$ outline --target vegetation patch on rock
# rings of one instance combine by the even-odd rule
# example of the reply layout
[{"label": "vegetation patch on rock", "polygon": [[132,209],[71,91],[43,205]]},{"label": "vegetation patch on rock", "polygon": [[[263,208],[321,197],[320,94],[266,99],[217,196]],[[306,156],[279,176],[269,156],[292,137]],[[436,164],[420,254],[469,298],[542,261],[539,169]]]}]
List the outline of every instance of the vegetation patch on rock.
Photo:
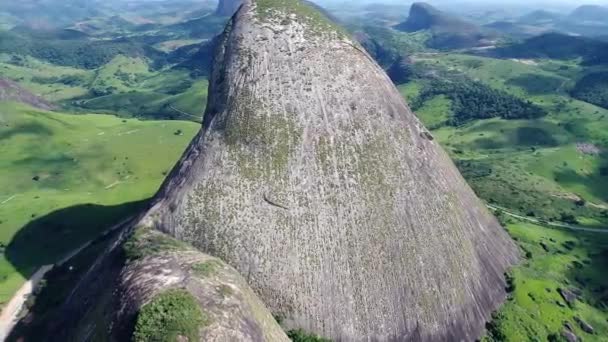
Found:
[{"label": "vegetation patch on rock", "polygon": [[140,342],[157,341],[161,342],[178,341],[184,340],[189,341],[199,341],[199,327],[208,323],[207,317],[200,308],[196,300],[191,294],[184,290],[175,289],[163,293],[157,296],[149,303],[143,306],[138,315],[133,336],[133,342]]},{"label": "vegetation patch on rock", "polygon": [[178,251],[192,248],[187,244],[161,233],[148,228],[139,227],[135,230],[133,234],[124,245],[123,248],[127,260],[132,261],[160,253],[170,251]]}]

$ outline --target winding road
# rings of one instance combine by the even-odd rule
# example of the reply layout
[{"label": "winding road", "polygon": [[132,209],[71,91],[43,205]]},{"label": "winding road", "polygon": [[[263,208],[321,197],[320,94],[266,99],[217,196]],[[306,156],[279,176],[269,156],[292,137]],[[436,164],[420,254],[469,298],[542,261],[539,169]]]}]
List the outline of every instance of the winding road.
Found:
[{"label": "winding road", "polygon": [[495,211],[502,211],[505,215],[533,223],[541,225],[546,225],[554,227],[562,228],[575,231],[579,231],[597,233],[606,234],[608,233],[608,229],[604,229],[598,228],[599,229],[585,227],[576,225],[567,224],[562,222],[550,221],[544,221],[534,218],[524,216],[513,213],[504,208],[498,206],[486,204],[487,207]]},{"label": "winding road", "polygon": [[185,112],[179,109],[174,107],[173,105],[169,105],[169,108],[179,113],[180,114],[191,117],[195,118],[199,120],[202,120],[202,116],[196,116]]}]

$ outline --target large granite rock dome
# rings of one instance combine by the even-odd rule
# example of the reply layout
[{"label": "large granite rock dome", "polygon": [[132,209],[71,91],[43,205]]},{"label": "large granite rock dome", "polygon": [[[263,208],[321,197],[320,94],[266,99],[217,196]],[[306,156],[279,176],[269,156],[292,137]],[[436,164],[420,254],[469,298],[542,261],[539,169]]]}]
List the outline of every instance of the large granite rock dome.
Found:
[{"label": "large granite rock dome", "polygon": [[484,323],[505,298],[503,273],[517,260],[517,250],[509,237],[472,191],[446,154],[414,115],[384,72],[357,43],[314,8],[297,0],[246,0],[224,31],[213,67],[209,100],[201,130],[155,198],[154,205],[143,222],[187,242],[235,267],[275,314],[282,316],[289,327],[299,327],[336,340],[354,341],[359,340],[473,340],[482,334]]}]

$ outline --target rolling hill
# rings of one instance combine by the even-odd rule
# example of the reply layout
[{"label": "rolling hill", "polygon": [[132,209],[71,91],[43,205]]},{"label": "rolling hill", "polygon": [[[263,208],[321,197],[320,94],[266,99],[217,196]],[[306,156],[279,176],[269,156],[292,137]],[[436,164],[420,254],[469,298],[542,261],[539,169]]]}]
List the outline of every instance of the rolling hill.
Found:
[{"label": "rolling hill", "polygon": [[33,94],[29,91],[24,89],[16,83],[7,79],[0,78],[0,101],[9,102],[17,102],[29,105],[36,108],[44,110],[50,110],[56,107],[49,102],[40,97]]},{"label": "rolling hill", "polygon": [[574,11],[569,14],[568,19],[575,21],[585,21],[598,22],[605,23],[608,16],[608,7],[596,5],[584,5],[577,7]]}]

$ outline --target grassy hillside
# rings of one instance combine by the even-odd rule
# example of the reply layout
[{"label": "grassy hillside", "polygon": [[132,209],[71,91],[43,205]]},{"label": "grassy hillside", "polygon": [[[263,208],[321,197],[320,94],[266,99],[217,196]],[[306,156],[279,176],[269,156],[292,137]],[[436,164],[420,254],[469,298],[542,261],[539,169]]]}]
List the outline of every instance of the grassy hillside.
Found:
[{"label": "grassy hillside", "polygon": [[[486,200],[522,214],[549,219],[561,219],[563,215],[574,215],[577,221],[608,228],[608,153],[608,131],[607,110],[570,97],[568,90],[576,76],[582,72],[581,67],[571,62],[540,60],[503,60],[454,54],[420,54],[413,57],[418,69],[428,74],[429,70],[462,74],[487,86],[526,100],[546,110],[547,116],[526,120],[505,120],[501,119],[477,120],[460,125],[449,125],[451,116],[469,102],[460,102],[457,108],[448,96],[438,95],[419,99],[431,82],[428,77],[421,77],[400,87],[406,98],[413,104],[418,115],[433,132],[438,141],[444,145],[479,196]],[[464,112],[472,112],[474,108],[465,108]]]},{"label": "grassy hillside", "polygon": [[[608,252],[608,235],[602,234],[577,233],[552,229],[536,225],[510,221],[505,227],[521,248],[524,258],[521,264],[510,272],[509,298],[506,304],[494,315],[494,319],[488,326],[489,334],[482,340],[486,342],[497,341],[513,342],[526,341],[566,341],[559,338],[568,323],[575,335],[585,341],[604,341],[608,333],[608,279],[604,276],[608,268],[607,260]],[[560,289],[578,293],[578,298],[569,304],[560,293]],[[594,330],[593,334],[584,331],[576,318],[590,325]]]},{"label": "grassy hillside", "polygon": [[105,113],[123,116],[153,119],[180,119],[200,122],[206,104],[207,90],[207,77],[196,75],[184,68],[177,69],[169,68],[154,70],[149,59],[117,55],[105,64],[98,68],[90,70],[55,65],[27,56],[0,54],[0,76],[12,79],[28,90],[50,101],[63,105],[72,111]]},{"label": "grassy hillside", "polygon": [[[586,69],[573,61],[516,59],[504,60],[455,54],[426,53],[413,56],[417,78],[399,87],[404,97],[413,105],[417,115],[432,131],[434,136],[446,149],[470,184],[482,199],[523,215],[545,220],[557,220],[608,230],[608,110],[570,97],[571,89]],[[509,299],[487,326],[489,334],[482,339],[486,342],[565,341],[562,335],[570,326],[573,334],[585,341],[603,341],[608,333],[608,281],[605,275],[608,270],[608,234],[584,233],[552,229],[507,218],[506,214],[497,213],[510,234],[521,248],[523,260],[509,275]],[[498,118],[471,121],[455,125],[451,119],[461,107],[454,106],[452,93],[424,92],[434,85],[434,77],[453,74],[463,75],[486,86],[531,102],[545,110],[547,115],[538,118],[509,120]],[[586,94],[601,98],[596,82],[587,81]],[[568,304],[560,293],[560,289],[578,293],[576,300]],[[593,327],[593,334],[585,332],[577,318]],[[466,107],[476,102],[460,102],[469,113],[475,109]]]},{"label": "grassy hillside", "polygon": [[126,216],[153,194],[199,127],[196,123],[180,121],[141,121],[104,115],[73,115],[39,111],[23,105],[5,102],[0,104],[0,185],[0,240],[2,252],[0,259],[0,302],[5,302],[32,272],[41,265],[51,263],[113,223]]}]

